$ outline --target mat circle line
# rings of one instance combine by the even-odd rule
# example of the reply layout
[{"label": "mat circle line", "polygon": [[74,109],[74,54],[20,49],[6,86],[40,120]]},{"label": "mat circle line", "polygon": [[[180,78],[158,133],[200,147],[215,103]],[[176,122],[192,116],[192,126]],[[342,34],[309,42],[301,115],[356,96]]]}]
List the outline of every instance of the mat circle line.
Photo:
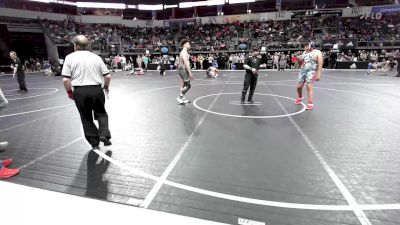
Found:
[{"label": "mat circle line", "polygon": [[[283,202],[263,200],[244,197],[232,195],[211,191],[190,186],[182,184],[167,180],[161,181],[166,185],[180,189],[212,197],[223,199],[251,204],[275,207],[279,208],[302,209],[311,210],[334,211],[353,211],[353,208],[349,205],[325,205],[307,204]],[[118,167],[138,176],[155,181],[159,181],[162,180],[158,177],[128,166],[121,162],[113,159],[105,154],[99,150],[94,150],[98,155]],[[400,203],[395,203],[391,204],[367,204],[359,205],[361,209],[365,211],[382,210],[400,210]],[[181,86],[170,86],[168,87],[164,87],[140,91],[131,94],[135,94],[145,92],[149,92],[168,89],[173,88],[178,88]],[[364,95],[370,95],[366,94],[357,92],[352,92],[338,89],[318,88],[321,89],[325,89],[331,91],[341,91],[346,93]],[[220,84],[196,84],[195,86],[207,86],[218,85]],[[296,85],[273,84],[276,86],[286,86],[295,87]],[[372,95],[370,96],[377,97]]]},{"label": "mat circle line", "polygon": [[[167,180],[161,181],[166,185],[196,193],[213,197],[234,201],[252,204],[283,208],[315,210],[332,211],[353,211],[352,207],[349,205],[323,205],[309,204],[293,203],[272,201],[249,198],[226,194],[193,187],[186,185]],[[158,177],[144,172],[130,167],[120,162],[109,157],[99,150],[95,150],[96,154],[113,164],[134,174],[142,177],[156,181],[161,179]],[[393,204],[378,204],[360,205],[361,210],[400,210],[400,203],[395,203]],[[70,106],[74,105],[72,104],[65,105],[19,113],[13,114],[14,115],[25,114],[33,112],[42,111]],[[164,87],[140,91],[131,94],[133,94],[162,90],[180,87],[178,86],[167,86],[169,87]],[[338,89],[334,89],[320,88],[332,91],[341,91],[354,94],[368,95],[368,94],[346,91]],[[219,85],[217,84],[199,84],[195,86],[215,85]],[[275,84],[278,86],[296,86],[294,85],[289,85]],[[13,115],[1,115],[0,117],[7,117]]]},{"label": "mat circle line", "polygon": [[[58,92],[58,89],[56,88],[28,88],[31,90],[52,90],[51,92],[47,93],[41,94],[30,96],[23,97],[17,98],[11,98],[7,100],[9,101],[13,101],[17,100],[33,98],[43,96],[52,94]],[[4,92],[9,91],[16,91],[19,89],[13,89],[9,90],[3,90]]]},{"label": "mat circle line", "polygon": [[[117,160],[115,160],[108,156],[100,150],[94,150],[94,152],[104,159],[120,168],[125,170],[133,174],[158,182],[163,182],[163,184],[180,189],[207,196],[239,202],[250,204],[258,205],[275,207],[280,208],[301,209],[310,210],[333,211],[353,211],[352,206],[348,205],[325,205],[309,204],[295,203],[272,201],[250,198],[216,192],[194,187],[187,185],[167,180],[161,180],[161,178],[147,173],[134,168],[132,168]],[[370,205],[360,205],[360,209],[368,211],[373,210],[400,210],[400,204],[372,204]]]},{"label": "mat circle line", "polygon": [[[198,106],[197,102],[202,99],[213,96],[222,95],[239,95],[242,93],[221,93],[217,94],[213,94],[202,96],[194,100],[193,105],[198,109],[208,113],[223,116],[239,118],[258,119],[264,119],[279,118],[293,116],[302,113],[306,110],[306,106],[305,104],[301,102],[302,108],[301,110],[293,113],[277,115],[273,116],[247,116],[230,114],[222,113],[217,112],[205,109],[199,106]],[[260,95],[270,96],[284,98],[294,101],[297,100],[292,98],[284,96],[271,94],[261,93],[255,93],[253,94]]]}]

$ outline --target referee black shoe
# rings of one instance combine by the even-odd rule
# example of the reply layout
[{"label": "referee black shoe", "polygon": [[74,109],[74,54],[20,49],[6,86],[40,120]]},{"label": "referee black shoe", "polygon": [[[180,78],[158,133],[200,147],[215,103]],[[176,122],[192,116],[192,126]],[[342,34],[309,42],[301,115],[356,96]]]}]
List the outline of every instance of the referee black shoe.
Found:
[{"label": "referee black shoe", "polygon": [[112,145],[111,141],[107,138],[103,136],[102,136],[98,139],[100,139],[100,141],[104,143],[104,146],[108,146]]},{"label": "referee black shoe", "polygon": [[254,101],[251,99],[249,99],[248,102],[250,104],[254,104]]}]

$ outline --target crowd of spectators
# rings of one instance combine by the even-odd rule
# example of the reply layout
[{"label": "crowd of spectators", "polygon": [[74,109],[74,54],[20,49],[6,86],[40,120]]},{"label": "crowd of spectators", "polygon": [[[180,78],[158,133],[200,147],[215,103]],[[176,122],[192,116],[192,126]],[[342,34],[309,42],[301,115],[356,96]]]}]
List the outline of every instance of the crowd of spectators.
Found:
[{"label": "crowd of spectators", "polygon": [[[323,52],[324,62],[324,68],[335,68],[336,62],[372,62],[381,63],[389,61],[392,66],[397,65],[396,59],[400,58],[400,50],[373,50],[369,51],[363,50],[352,50],[337,52],[332,50]],[[139,55],[130,57],[121,56],[117,56],[103,59],[111,69],[117,69],[130,70],[134,68],[141,68],[146,69],[149,63],[157,64],[161,63],[170,67],[173,69],[178,67],[179,60],[177,55],[161,56],[162,55],[154,56]],[[218,54],[192,54],[190,58],[191,67],[195,70],[204,70],[212,66],[219,69],[230,69],[235,70],[237,65],[244,62],[244,60],[247,55],[246,53],[236,53],[234,54],[220,53]],[[269,52],[262,55],[263,60],[263,64],[266,64],[266,68],[279,70],[292,69],[300,69],[300,55],[304,52],[300,51],[292,51],[290,52]]]},{"label": "crowd of spectators", "polygon": [[323,39],[342,38],[356,38],[360,41],[365,42],[377,42],[381,43],[385,41],[400,41],[400,14],[390,16],[382,17],[381,19],[377,19],[369,18],[371,19],[349,18],[327,19],[327,23],[323,24],[327,28],[328,34],[324,35]]},{"label": "crowd of spectators", "polygon": [[40,72],[50,68],[51,66],[49,60],[36,58],[30,57],[30,58],[25,60],[24,63],[24,67],[27,72]]},{"label": "crowd of spectators", "polygon": [[381,20],[371,19],[333,17],[308,17],[282,21],[255,21],[239,23],[221,24],[187,25],[180,29],[171,27],[142,28],[138,27],[134,28],[117,25],[81,24],[74,21],[43,21],[55,43],[59,44],[68,43],[75,34],[85,34],[91,41],[93,46],[102,50],[112,42],[122,44],[124,52],[132,52],[136,49],[147,49],[158,52],[164,46],[169,46],[171,51],[177,51],[180,38],[187,38],[191,41],[193,51],[206,51],[235,50],[249,49],[255,46],[264,46],[270,48],[299,48],[305,40],[314,39],[319,35],[326,40],[340,38],[356,38],[360,41],[370,42],[400,40],[400,15],[385,16]]},{"label": "crowd of spectators", "polygon": [[117,35],[119,31],[119,25],[99,24],[83,24],[75,22],[71,20],[57,21],[52,21],[44,20],[43,24],[50,35],[50,37],[54,42],[56,44],[65,44],[70,43],[71,39],[78,34],[83,34],[88,37],[91,42],[91,47],[100,50],[105,50],[108,45],[117,40]]}]

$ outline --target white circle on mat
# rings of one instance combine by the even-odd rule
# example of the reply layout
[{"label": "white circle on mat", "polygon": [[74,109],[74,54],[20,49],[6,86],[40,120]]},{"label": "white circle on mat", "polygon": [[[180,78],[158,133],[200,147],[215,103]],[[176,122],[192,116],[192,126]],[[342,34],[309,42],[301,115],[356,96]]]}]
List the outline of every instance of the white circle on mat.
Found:
[{"label": "white circle on mat", "polygon": [[[238,115],[222,113],[209,110],[203,108],[199,106],[198,106],[197,102],[202,99],[213,96],[220,95],[239,95],[242,93],[221,93],[217,94],[213,94],[202,96],[194,100],[193,105],[198,109],[209,113],[218,115],[223,116],[239,118],[263,119],[279,118],[293,116],[301,113],[305,111],[307,106],[303,103],[301,103],[302,107],[302,109],[298,111],[293,113],[277,115],[267,116],[250,116]],[[289,97],[271,94],[261,93],[253,93],[256,95],[260,95],[271,96],[275,97],[288,99],[293,101],[297,100]]]}]

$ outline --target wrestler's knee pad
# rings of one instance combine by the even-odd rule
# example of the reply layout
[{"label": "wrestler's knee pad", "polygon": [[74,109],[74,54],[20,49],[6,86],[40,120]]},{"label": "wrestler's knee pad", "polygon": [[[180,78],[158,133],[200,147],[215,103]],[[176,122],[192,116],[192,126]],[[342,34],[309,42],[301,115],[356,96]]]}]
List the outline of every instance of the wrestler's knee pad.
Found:
[{"label": "wrestler's knee pad", "polygon": [[190,81],[184,81],[184,84],[187,90],[190,89],[191,85]]}]

